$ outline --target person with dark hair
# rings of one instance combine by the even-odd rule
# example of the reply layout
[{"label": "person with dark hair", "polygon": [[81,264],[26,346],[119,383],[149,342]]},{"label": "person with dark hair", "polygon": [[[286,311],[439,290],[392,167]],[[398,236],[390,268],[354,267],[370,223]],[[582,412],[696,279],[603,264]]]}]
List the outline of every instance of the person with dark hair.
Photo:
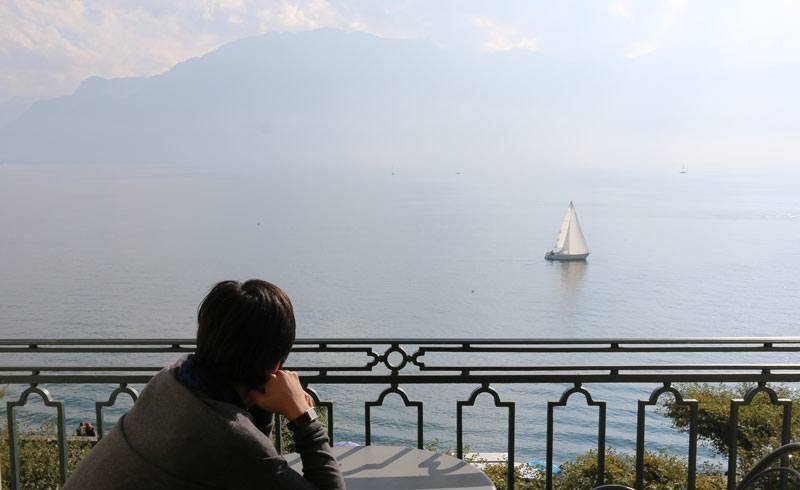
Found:
[{"label": "person with dark hair", "polygon": [[[78,466],[66,483],[65,489],[266,489],[344,489],[345,485],[337,462],[332,454],[326,429],[317,419],[312,400],[302,387],[297,374],[281,369],[295,340],[295,322],[292,304],[286,294],[276,286],[260,279],[243,282],[223,281],[213,287],[199,307],[196,351],[160,372],[152,378],[133,407],[95,447]],[[274,414],[279,414],[287,419],[304,466],[302,475],[289,467],[271,442]]]}]

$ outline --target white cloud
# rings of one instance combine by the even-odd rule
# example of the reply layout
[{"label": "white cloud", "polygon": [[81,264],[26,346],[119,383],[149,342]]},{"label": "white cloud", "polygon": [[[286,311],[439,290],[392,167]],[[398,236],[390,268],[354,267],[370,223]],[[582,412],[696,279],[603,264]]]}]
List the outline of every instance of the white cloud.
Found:
[{"label": "white cloud", "polygon": [[609,9],[611,13],[627,18],[631,18],[631,13],[623,2],[619,1],[612,4]]},{"label": "white cloud", "polygon": [[510,26],[500,24],[490,18],[482,16],[470,16],[469,21],[472,25],[478,28],[484,33],[485,39],[482,45],[483,50],[489,52],[507,51],[515,49],[524,49],[530,51],[539,51],[539,42],[535,37],[519,34],[516,29]]},{"label": "white cloud", "polygon": [[[332,27],[348,29],[353,21],[339,14],[327,0],[311,0],[303,2],[292,1],[270,2],[255,2],[261,4],[266,3],[270,4],[262,9],[260,5],[256,7],[255,15],[258,20],[258,32],[279,31],[299,31],[317,29],[323,27]],[[366,24],[364,24],[360,30],[366,30]]]},{"label": "white cloud", "polygon": [[327,27],[364,31],[370,30],[368,24],[354,14],[346,16],[341,14],[326,0],[105,0],[101,3],[88,0],[1,0],[0,8],[0,90],[15,95],[60,95],[72,92],[83,79],[95,75],[106,77],[149,76],[168,70],[177,63],[208,52],[225,43],[242,37],[270,31],[299,31]]},{"label": "white cloud", "polygon": [[652,53],[656,51],[656,47],[648,42],[644,41],[634,45],[629,49],[625,53],[625,57],[629,59],[636,59],[647,55]]},{"label": "white cloud", "polygon": [[83,79],[92,75],[111,77],[154,74],[163,71],[181,60],[201,54],[220,44],[222,38],[211,33],[190,31],[173,12],[155,15],[142,8],[108,8],[78,1],[28,1],[0,3],[0,71],[0,81],[9,92],[22,95],[58,95],[70,92]]},{"label": "white cloud", "polygon": [[[629,59],[636,59],[650,54],[658,50],[669,51],[681,38],[687,34],[687,16],[689,12],[687,0],[662,0],[658,2],[646,3],[641,2],[637,3],[633,0],[626,0],[626,2],[619,1],[611,5],[611,11],[631,21],[626,26],[624,36],[627,40],[620,42],[623,47],[622,54]],[[637,15],[634,16],[628,6],[633,4]],[[705,7],[714,10],[710,5]]]},{"label": "white cloud", "polygon": [[285,5],[272,17],[271,21],[278,27],[282,26],[288,30],[306,30],[318,28],[320,25],[314,17],[306,14],[306,12],[297,5]]},{"label": "white cloud", "polygon": [[355,20],[351,22],[350,21],[349,27],[351,30],[356,31],[365,31],[369,28],[368,27],[366,23],[360,20]]},{"label": "white cloud", "polygon": [[[790,65],[800,51],[800,31],[796,27],[800,3],[783,0],[772,2],[738,2],[722,10],[714,3],[679,0],[608,0],[591,9],[579,2],[524,2],[513,7],[503,2],[487,3],[487,16],[469,15],[469,5],[462,2],[420,2],[416,0],[213,0],[13,0],[0,0],[0,92],[9,95],[59,95],[71,92],[83,78],[93,75],[112,77],[136,75],[145,76],[163,72],[179,62],[245,36],[274,31],[299,31],[325,27],[368,32],[385,37],[425,38],[440,46],[468,48],[476,37],[480,48],[489,52],[519,49],[538,52],[545,43],[553,55],[577,53],[638,59],[657,50],[666,54],[692,46],[696,47],[686,59],[693,60],[700,56],[725,56],[735,65],[777,62]],[[514,19],[511,26],[495,19]]]}]

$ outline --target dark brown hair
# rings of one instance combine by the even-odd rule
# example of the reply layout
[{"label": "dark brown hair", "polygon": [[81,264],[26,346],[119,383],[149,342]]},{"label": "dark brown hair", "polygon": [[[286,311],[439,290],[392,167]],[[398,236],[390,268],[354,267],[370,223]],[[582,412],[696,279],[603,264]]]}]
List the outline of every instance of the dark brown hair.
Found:
[{"label": "dark brown hair", "polygon": [[242,283],[235,281],[223,281],[214,286],[200,305],[198,315],[197,347],[195,359],[199,366],[230,383],[244,385],[247,389],[263,385],[277,363],[285,360],[294,342],[296,325],[291,302],[286,293],[276,286],[263,280],[252,279]]}]

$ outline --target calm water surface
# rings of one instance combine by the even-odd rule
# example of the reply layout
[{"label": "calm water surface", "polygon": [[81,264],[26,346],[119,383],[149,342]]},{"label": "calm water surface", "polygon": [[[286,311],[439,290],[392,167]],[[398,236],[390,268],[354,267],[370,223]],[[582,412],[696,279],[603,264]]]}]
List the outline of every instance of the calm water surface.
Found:
[{"label": "calm water surface", "polygon": [[[294,300],[300,337],[639,337],[800,335],[800,175],[791,173],[702,171],[633,173],[541,174],[532,170],[509,175],[477,171],[414,171],[354,168],[282,169],[196,169],[176,167],[0,165],[0,337],[193,337],[196,306],[211,284],[223,279],[265,278],[282,286]],[[518,458],[543,457],[546,400],[556,398],[565,387],[500,386],[501,396],[518,402]],[[595,397],[609,399],[609,444],[629,449],[635,438],[635,400],[648,394],[654,386],[592,387]],[[429,387],[409,387],[409,396],[426,402],[426,437],[453,446],[455,399],[466,399],[472,386],[449,387],[447,400]],[[563,264],[544,261],[568,201],[573,200],[592,252],[588,263]],[[362,441],[363,400],[376,398],[381,386],[319,391],[337,400],[340,438]],[[559,456],[565,457],[593,446],[595,413],[575,405],[557,425]],[[490,411],[488,398],[467,423],[467,441],[476,451],[504,450],[505,413]],[[397,421],[388,409],[375,421],[380,443],[408,440],[412,412]],[[52,387],[54,395],[69,402],[70,421],[92,418],[95,392],[73,393],[62,387]],[[653,416],[652,447],[683,447],[686,437],[673,431]],[[496,433],[487,434],[486,420]]]}]

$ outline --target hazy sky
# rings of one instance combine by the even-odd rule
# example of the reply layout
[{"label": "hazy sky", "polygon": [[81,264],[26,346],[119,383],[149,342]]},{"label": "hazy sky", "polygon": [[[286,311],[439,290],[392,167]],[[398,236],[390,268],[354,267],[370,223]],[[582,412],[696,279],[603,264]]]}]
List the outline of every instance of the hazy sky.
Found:
[{"label": "hazy sky", "polygon": [[447,49],[482,51],[526,50],[568,59],[623,60],[634,64],[655,53],[669,54],[675,61],[701,66],[707,59],[741,69],[774,66],[796,71],[800,55],[800,2],[782,0],[698,2],[681,0],[565,1],[444,1],[306,0],[292,1],[270,0],[0,0],[0,99],[14,95],[59,95],[71,93],[83,78],[93,75],[109,77],[157,74],[166,70],[178,62],[207,52],[220,45],[239,38],[272,31],[298,31],[327,27],[365,31],[390,38],[426,38]]}]

